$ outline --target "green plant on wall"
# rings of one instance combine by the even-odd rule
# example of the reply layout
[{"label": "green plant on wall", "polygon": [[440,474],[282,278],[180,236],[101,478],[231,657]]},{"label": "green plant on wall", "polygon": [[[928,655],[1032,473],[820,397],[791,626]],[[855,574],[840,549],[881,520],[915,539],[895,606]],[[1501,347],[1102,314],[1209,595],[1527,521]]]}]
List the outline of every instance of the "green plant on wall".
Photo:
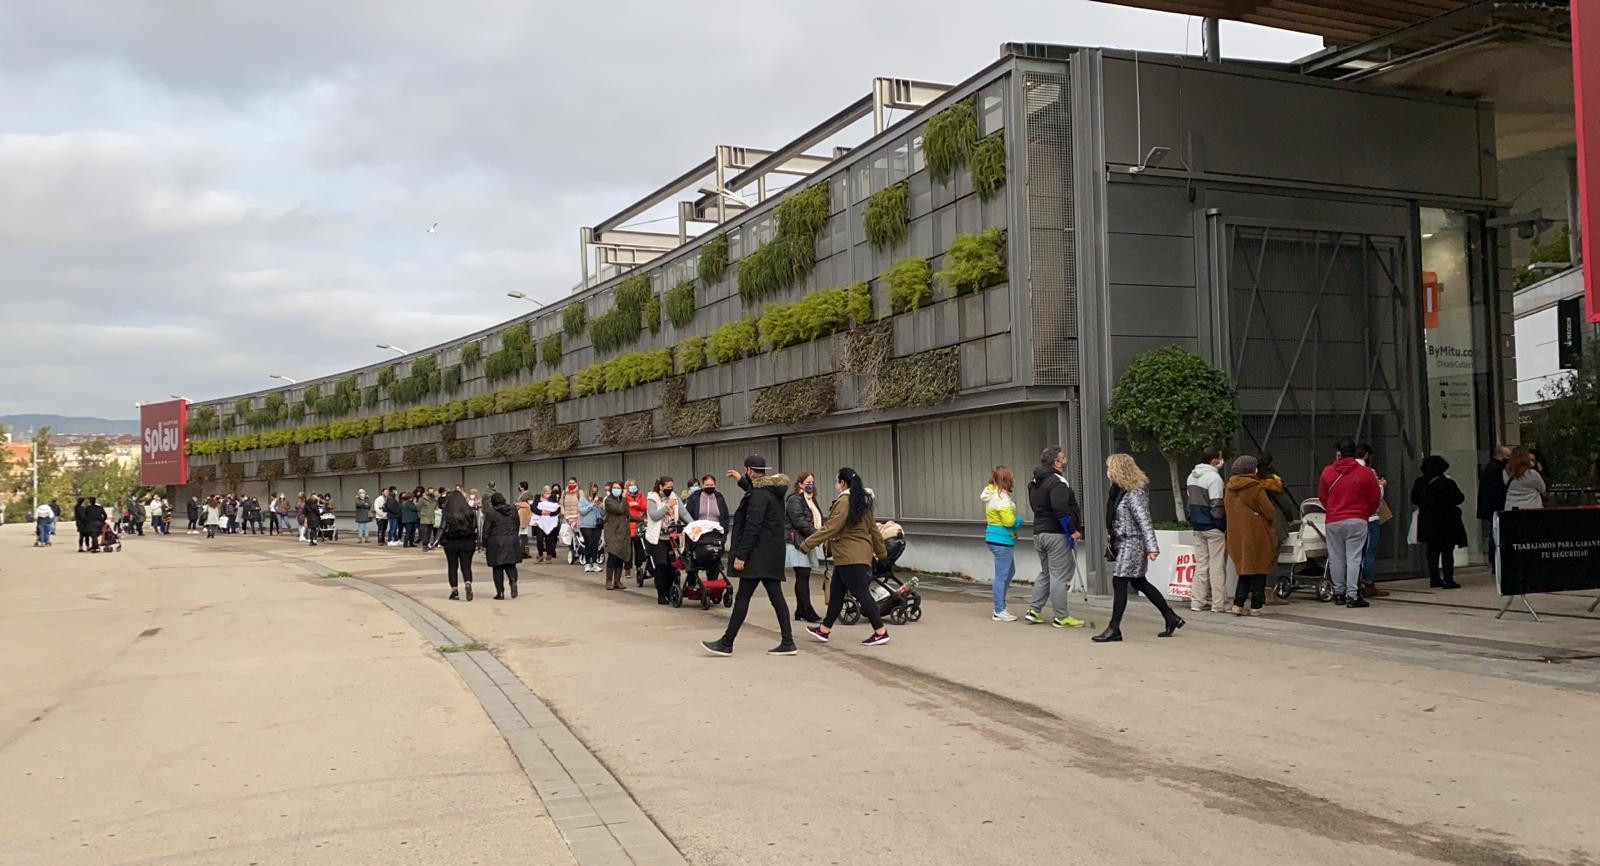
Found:
[{"label": "green plant on wall", "polygon": [[903,258],[884,271],[881,278],[889,287],[890,300],[892,312],[897,314],[915,310],[927,304],[932,298],[931,267],[926,259],[918,257]]},{"label": "green plant on wall", "polygon": [[768,242],[740,260],[738,279],[740,295],[747,302],[752,302],[788,287],[807,276],[816,266],[816,236],[826,224],[830,206],[829,186],[825,182],[815,184],[782,200],[775,209],[776,235]]},{"label": "green plant on wall", "polygon": [[463,384],[463,372],[462,365],[456,364],[445,370],[442,379],[442,390],[448,395],[454,395],[459,392]]},{"label": "green plant on wall", "polygon": [[904,180],[884,188],[868,198],[863,213],[863,221],[866,238],[879,250],[901,243],[906,237],[909,218],[909,204],[908,185]]},{"label": "green plant on wall", "polygon": [[308,409],[314,406],[321,397],[320,385],[315,383],[309,385],[304,388],[302,396],[302,402]]},{"label": "green plant on wall", "polygon": [[705,340],[701,337],[687,337],[677,345],[676,352],[676,368],[679,373],[693,372],[703,368],[706,363]]},{"label": "green plant on wall", "polygon": [[538,381],[510,387],[495,393],[495,411],[502,413],[530,408],[545,401],[547,384],[543,381]]},{"label": "green plant on wall", "polygon": [[667,316],[675,328],[685,328],[692,322],[696,309],[696,302],[693,281],[684,280],[673,287],[667,294],[666,307]]},{"label": "green plant on wall", "polygon": [[466,401],[469,412],[473,418],[479,418],[494,414],[495,410],[495,394],[481,394],[469,397]]},{"label": "green plant on wall", "polygon": [[532,450],[536,452],[553,453],[561,453],[571,450],[581,444],[579,428],[576,423],[557,424],[555,408],[549,405],[534,409],[530,425]]},{"label": "green plant on wall", "polygon": [[1003,131],[997,131],[979,140],[974,147],[971,156],[971,173],[975,189],[982,200],[987,201],[998,195],[1006,181],[1005,149]]},{"label": "green plant on wall", "polygon": [[603,390],[605,379],[605,365],[601,363],[595,363],[579,371],[573,375],[573,388],[575,396],[584,397],[599,393]]},{"label": "green plant on wall", "polygon": [[706,353],[709,358],[719,364],[723,364],[759,353],[760,339],[757,323],[748,318],[725,323],[710,334],[706,342]]},{"label": "green plant on wall", "polygon": [[482,350],[481,343],[475,339],[464,344],[461,351],[461,364],[465,367],[472,367],[477,365],[481,360],[481,354]]},{"label": "green plant on wall", "polygon": [[919,353],[901,358],[885,359],[880,366],[868,405],[876,409],[937,405],[953,397],[959,390],[959,359],[957,347],[953,346]]},{"label": "green plant on wall", "polygon": [[773,350],[809,341],[846,329],[850,321],[848,292],[843,288],[833,288],[812,293],[798,301],[785,305],[771,304],[767,306],[758,324],[761,343]]},{"label": "green plant on wall", "polygon": [[792,424],[829,414],[835,410],[836,383],[835,376],[827,375],[787,382],[761,389],[751,406],[750,417],[752,422],[763,424]]},{"label": "green plant on wall", "polygon": [[[649,274],[637,273],[621,281],[615,289],[613,309],[593,319],[589,326],[591,340],[597,351],[603,353],[613,351],[636,341],[643,330],[647,304],[653,299]],[[659,302],[655,310],[656,325],[653,330],[659,329]]]},{"label": "green plant on wall", "polygon": [[542,362],[547,366],[553,368],[559,368],[563,354],[562,336],[559,332],[546,336],[540,343],[540,353]]},{"label": "green plant on wall", "polygon": [[929,120],[924,137],[924,154],[926,165],[933,180],[942,183],[947,182],[958,168],[967,164],[977,143],[977,117],[973,99],[967,98],[954,103],[936,114]]},{"label": "green plant on wall", "polygon": [[381,400],[381,389],[376,385],[368,387],[365,391],[362,402],[362,408],[370,411],[377,408]]},{"label": "green plant on wall", "polygon": [[291,421],[298,423],[304,420],[306,413],[306,408],[303,403],[292,405],[289,409],[289,417]]},{"label": "green plant on wall", "polygon": [[1235,390],[1224,373],[1200,357],[1176,346],[1164,346],[1136,357],[1118,379],[1104,420],[1124,435],[1135,450],[1157,449],[1168,462],[1175,514],[1185,513],[1178,461],[1192,457],[1208,446],[1224,446],[1230,442],[1239,426]]},{"label": "green plant on wall", "polygon": [[386,389],[394,383],[398,377],[397,369],[395,365],[388,365],[380,370],[377,379],[377,383],[380,388]]},{"label": "green plant on wall", "polygon": [[645,410],[638,412],[606,417],[601,420],[600,444],[610,446],[624,446],[646,441],[654,436],[653,411]]},{"label": "green plant on wall", "polygon": [[558,402],[567,398],[570,391],[568,379],[565,375],[558,373],[551,376],[546,382],[546,397],[551,402]]},{"label": "green plant on wall", "polygon": [[648,327],[652,335],[658,334],[662,325],[662,305],[658,295],[651,294],[645,302],[642,309],[642,316],[646,327]]},{"label": "green plant on wall", "polygon": [[562,311],[563,332],[568,336],[577,337],[583,334],[587,326],[587,310],[585,304],[581,301],[573,301],[565,306]]},{"label": "green plant on wall", "polygon": [[604,389],[608,392],[621,391],[644,383],[658,381],[670,375],[673,370],[673,353],[670,347],[627,353],[604,363]]},{"label": "green plant on wall", "polygon": [[721,279],[728,265],[729,243],[726,234],[718,234],[702,245],[699,255],[697,270],[700,281],[706,285],[712,285]]},{"label": "green plant on wall", "polygon": [[668,435],[676,438],[694,435],[716,429],[721,424],[720,399],[713,397],[693,402],[687,402],[687,383],[684,376],[679,375],[668,379],[662,389],[661,405],[666,422]]},{"label": "green plant on wall", "polygon": [[955,237],[944,259],[944,267],[936,275],[939,281],[958,295],[973,293],[1000,283],[1007,279],[1006,233],[998,228],[990,227],[977,234],[960,234]]},{"label": "green plant on wall", "polygon": [[491,383],[513,376],[521,370],[530,366],[529,359],[536,360],[536,351],[527,322],[521,322],[500,331],[501,347],[484,359],[485,378]]},{"label": "green plant on wall", "polygon": [[873,319],[873,297],[871,285],[866,282],[859,282],[846,289],[847,296],[846,303],[847,313],[853,325],[860,325],[869,322]]}]

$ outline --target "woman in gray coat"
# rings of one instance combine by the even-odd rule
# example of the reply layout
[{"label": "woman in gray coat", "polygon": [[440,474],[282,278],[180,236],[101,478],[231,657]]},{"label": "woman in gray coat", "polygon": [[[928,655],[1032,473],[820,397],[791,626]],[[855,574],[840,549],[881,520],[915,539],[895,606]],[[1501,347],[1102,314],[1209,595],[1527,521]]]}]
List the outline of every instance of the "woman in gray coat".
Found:
[{"label": "woman in gray coat", "polygon": [[1166,628],[1157,636],[1169,637],[1186,623],[1171,608],[1164,597],[1146,578],[1148,563],[1158,559],[1159,550],[1149,509],[1148,479],[1129,454],[1117,453],[1106,460],[1107,477],[1113,483],[1107,505],[1107,525],[1111,534],[1107,558],[1116,562],[1113,569],[1114,603],[1112,617],[1106,629],[1091,639],[1100,643],[1121,641],[1120,622],[1126,607],[1129,588],[1142,592],[1163,615]]},{"label": "woman in gray coat", "polygon": [[623,496],[623,488],[621,482],[613,481],[608,484],[603,506],[604,512],[602,527],[604,549],[607,555],[606,580],[606,589],[626,589],[623,579],[624,570],[632,564],[634,545],[629,529],[630,525],[643,522],[644,518],[631,513],[628,502]]}]

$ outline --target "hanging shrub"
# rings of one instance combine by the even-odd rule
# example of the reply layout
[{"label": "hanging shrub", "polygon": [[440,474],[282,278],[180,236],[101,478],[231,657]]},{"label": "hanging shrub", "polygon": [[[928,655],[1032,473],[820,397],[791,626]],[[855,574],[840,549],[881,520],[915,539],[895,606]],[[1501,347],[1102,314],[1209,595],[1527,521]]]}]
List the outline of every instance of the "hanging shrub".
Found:
[{"label": "hanging shrub", "polygon": [[815,184],[789,196],[779,203],[775,210],[776,232],[773,239],[739,261],[739,294],[748,303],[788,287],[808,275],[815,268],[816,236],[826,224],[831,200],[826,182]]},{"label": "hanging shrub", "polygon": [[640,443],[654,437],[653,416],[653,409],[602,418],[599,444],[610,446],[623,446]]},{"label": "hanging shrub", "polygon": [[907,182],[901,181],[879,191],[868,198],[863,213],[863,220],[866,237],[879,250],[901,243],[906,237],[909,218],[909,199]]},{"label": "hanging shrub", "polygon": [[492,457],[510,457],[529,453],[533,450],[530,431],[526,430],[516,430],[493,434],[491,438],[490,451]]},{"label": "hanging shrub", "polygon": [[699,255],[697,270],[701,282],[706,285],[712,285],[719,281],[723,276],[728,264],[729,242],[726,234],[718,234],[702,245]]},{"label": "hanging shrub", "polygon": [[928,303],[932,298],[931,268],[927,260],[919,257],[912,257],[899,260],[882,274],[881,278],[889,285],[892,312],[897,314],[915,310]]},{"label": "hanging shrub", "polygon": [[873,320],[873,297],[871,285],[867,282],[859,282],[846,289],[846,312],[853,326],[865,324]]},{"label": "hanging shrub", "polygon": [[306,407],[302,404],[295,404],[289,407],[289,417],[291,421],[298,423],[304,420],[306,413]]},{"label": "hanging shrub", "polygon": [[[303,403],[308,409],[314,406],[317,401],[321,397],[320,384],[310,384],[303,389],[302,400]],[[246,409],[246,413],[248,410],[248,401],[245,401]]]},{"label": "hanging shrub", "polygon": [[974,187],[982,200],[987,201],[995,197],[1006,184],[1006,164],[1003,131],[997,131],[977,141],[971,156],[971,171]]},{"label": "hanging shrub", "polygon": [[[596,350],[603,353],[613,351],[636,341],[643,329],[647,305],[654,299],[648,274],[639,273],[625,279],[615,288],[613,308],[595,319],[589,326],[590,336]],[[654,306],[656,323],[651,332],[659,329],[659,301]]]},{"label": "hanging shrub", "polygon": [[933,180],[942,183],[947,182],[958,168],[969,162],[977,142],[977,116],[973,99],[967,98],[953,104],[936,114],[929,120],[924,138],[924,154],[927,167]]},{"label": "hanging shrub", "polygon": [[717,363],[725,363],[759,353],[760,339],[757,323],[748,318],[723,324],[707,337],[706,348],[707,357]]},{"label": "hanging shrub", "polygon": [[438,462],[438,446],[434,443],[425,443],[408,446],[403,449],[402,461],[406,466],[414,468]]},{"label": "hanging shrub", "polygon": [[544,364],[552,368],[559,368],[563,355],[562,334],[556,333],[547,336],[542,340],[540,348],[541,359]]},{"label": "hanging shrub", "polygon": [[685,328],[692,322],[696,309],[696,302],[693,281],[686,280],[679,283],[670,290],[667,295],[666,308],[668,318],[676,328]]},{"label": "hanging shrub", "polygon": [[595,363],[577,372],[573,377],[574,396],[583,397],[599,393],[603,390],[605,379],[605,365],[601,363]]},{"label": "hanging shrub", "polygon": [[546,382],[546,397],[549,402],[558,402],[566,399],[570,393],[569,382],[565,375],[558,373],[549,378]]},{"label": "hanging shrub", "polygon": [[672,374],[673,366],[673,353],[670,347],[658,349],[627,353],[604,363],[604,390],[608,392],[621,391],[644,383],[658,381]]},{"label": "hanging shrub", "polygon": [[459,392],[463,384],[463,372],[462,365],[457,364],[444,371],[442,383],[442,390],[448,395],[454,395]]},{"label": "hanging shrub", "polygon": [[977,234],[959,234],[953,240],[944,260],[944,267],[937,275],[940,281],[959,295],[969,294],[1003,282],[1007,279],[1006,235],[1002,229],[990,227]]},{"label": "hanging shrub", "polygon": [[952,346],[885,361],[881,366],[874,395],[869,405],[875,409],[937,405],[953,397],[959,390],[959,366],[958,347]]},{"label": "hanging shrub", "polygon": [[693,372],[703,368],[706,362],[705,340],[701,337],[696,336],[686,338],[678,344],[676,351],[676,368],[679,373]]},{"label": "hanging shrub", "polygon": [[473,418],[480,418],[495,413],[495,396],[491,394],[480,394],[467,398],[466,403],[468,410]]},{"label": "hanging shrub", "polygon": [[370,410],[377,408],[381,399],[381,391],[379,387],[375,385],[367,388],[365,391],[362,403],[362,409]]},{"label": "hanging shrub", "polygon": [[829,414],[835,410],[836,382],[834,375],[826,375],[787,382],[761,389],[752,404],[750,412],[750,421],[762,424],[791,424]]},{"label": "hanging shrub", "polygon": [[815,292],[792,304],[767,306],[759,322],[760,341],[771,350],[810,341],[845,329],[849,326],[848,295],[845,289],[835,288]]},{"label": "hanging shrub", "polygon": [[472,367],[477,365],[481,361],[482,353],[481,343],[475,339],[463,345],[461,352],[461,364],[466,367]]},{"label": "hanging shrub", "polygon": [[658,295],[652,294],[645,302],[642,313],[644,323],[649,329],[652,335],[658,334],[662,325],[662,304]]},{"label": "hanging shrub", "polygon": [[566,305],[562,311],[563,332],[568,336],[577,337],[583,334],[587,326],[587,310],[585,304],[581,301],[573,301]]},{"label": "hanging shrub", "polygon": [[386,389],[398,379],[397,370],[395,365],[390,365],[381,369],[378,374],[377,383],[380,388]]},{"label": "hanging shrub", "polygon": [[246,419],[252,412],[252,404],[250,399],[247,398],[236,401],[234,409],[235,418],[239,424],[246,423]]}]

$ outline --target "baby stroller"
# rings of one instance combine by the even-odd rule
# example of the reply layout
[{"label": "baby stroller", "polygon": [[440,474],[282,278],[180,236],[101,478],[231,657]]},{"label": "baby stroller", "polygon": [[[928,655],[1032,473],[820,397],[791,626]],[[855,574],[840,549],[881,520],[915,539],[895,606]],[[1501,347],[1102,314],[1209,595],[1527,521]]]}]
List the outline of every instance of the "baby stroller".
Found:
[{"label": "baby stroller", "polygon": [[568,549],[568,564],[576,564],[582,561],[587,552],[584,545],[583,535],[575,520],[565,524],[562,531],[566,538]]},{"label": "baby stroller", "polygon": [[316,541],[337,541],[339,534],[336,515],[330,511],[325,511],[319,517],[319,522],[316,533]]},{"label": "baby stroller", "polygon": [[104,552],[119,552],[121,548],[120,535],[113,521],[107,521],[103,526],[99,541],[99,551]]},{"label": "baby stroller", "polygon": [[673,534],[673,543],[680,575],[670,592],[671,605],[680,608],[684,600],[698,600],[703,610],[708,609],[715,603],[731,608],[733,599],[730,583],[723,571],[724,534],[720,525],[707,521],[699,521]]},{"label": "baby stroller", "polygon": [[1311,498],[1301,504],[1302,518],[1290,527],[1288,535],[1278,551],[1278,564],[1289,566],[1288,574],[1279,576],[1274,591],[1279,598],[1288,599],[1294,591],[1313,590],[1320,601],[1330,601],[1333,596],[1332,580],[1327,576],[1326,512],[1319,499]]},{"label": "baby stroller", "polygon": [[[885,535],[886,556],[873,562],[872,568],[873,576],[868,591],[878,605],[880,618],[897,625],[919,621],[922,615],[920,594],[915,590],[919,580],[914,576],[908,581],[902,582],[894,573],[894,564],[903,553],[906,545],[903,530],[896,524],[889,522],[879,525],[879,531]],[[841,610],[840,621],[847,625],[855,625],[864,616],[854,595],[847,595]]]}]

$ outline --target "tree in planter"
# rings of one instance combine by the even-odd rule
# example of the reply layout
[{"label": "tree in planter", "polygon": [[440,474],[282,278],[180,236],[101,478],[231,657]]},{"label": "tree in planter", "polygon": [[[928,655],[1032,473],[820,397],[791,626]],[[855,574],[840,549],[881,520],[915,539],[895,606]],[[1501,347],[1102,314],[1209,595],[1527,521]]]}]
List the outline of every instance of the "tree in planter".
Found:
[{"label": "tree in planter", "polygon": [[1545,479],[1547,483],[1578,487],[1600,486],[1600,345],[1588,345],[1585,350],[1580,369],[1540,389],[1541,407],[1524,414],[1521,423],[1521,439],[1552,458],[1554,477]]},{"label": "tree in planter", "polygon": [[1223,446],[1231,440],[1238,426],[1235,389],[1224,373],[1203,359],[1176,346],[1165,346],[1138,356],[1118,380],[1105,419],[1139,450],[1157,449],[1168,462],[1175,512],[1182,515],[1184,508],[1178,461],[1209,446]]}]

